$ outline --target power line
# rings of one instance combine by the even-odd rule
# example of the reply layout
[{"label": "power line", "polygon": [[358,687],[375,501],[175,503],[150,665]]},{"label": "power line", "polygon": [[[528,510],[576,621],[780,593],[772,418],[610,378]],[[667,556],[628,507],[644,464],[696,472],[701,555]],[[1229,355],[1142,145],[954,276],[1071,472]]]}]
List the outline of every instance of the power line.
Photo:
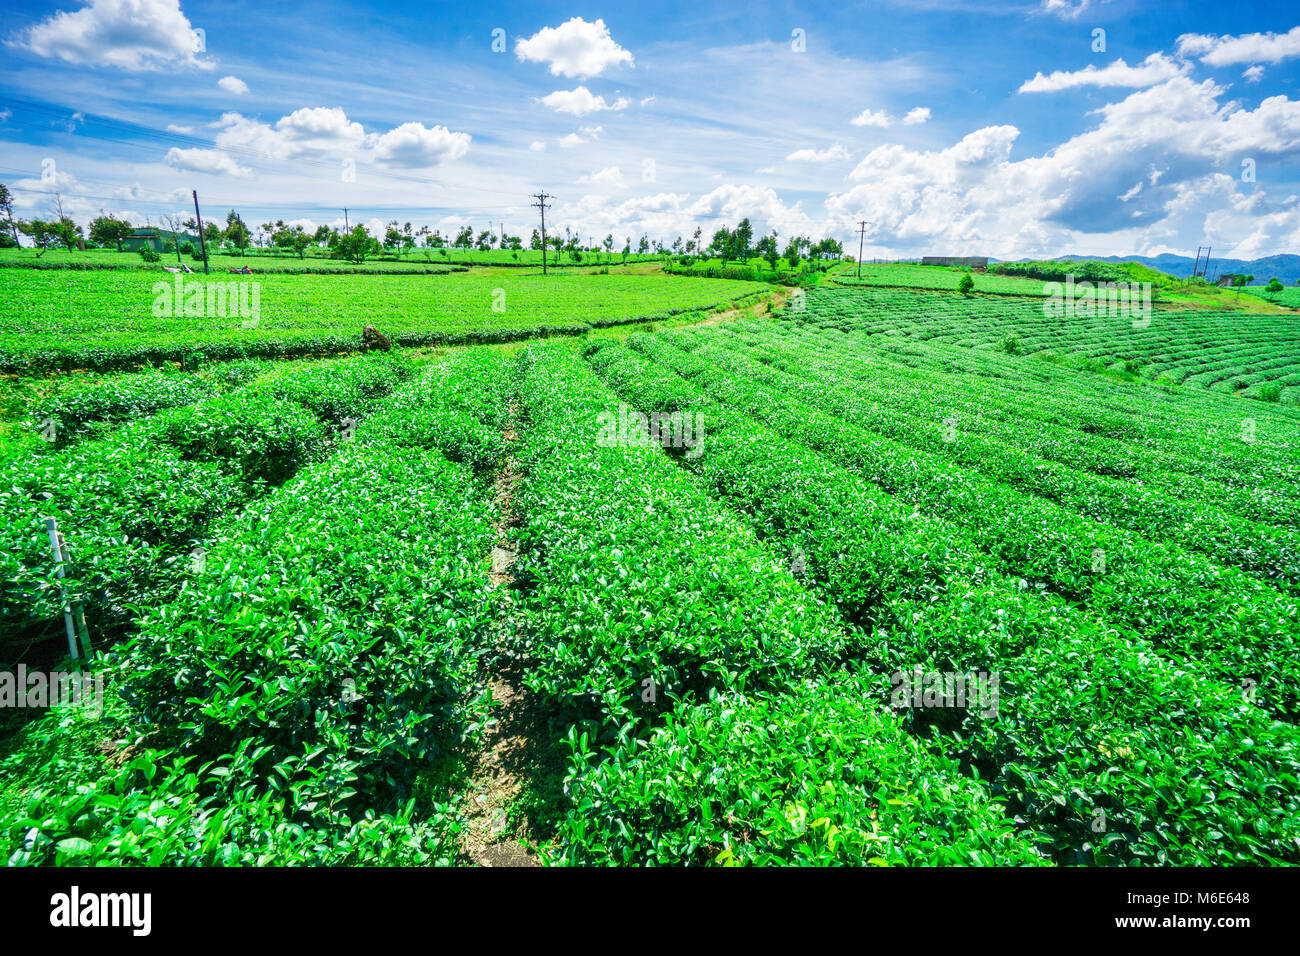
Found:
[{"label": "power line", "polygon": [[542,261],[543,269],[543,275],[546,275],[547,270],[546,263],[546,231],[545,222],[546,200],[551,197],[543,191],[532,196],[538,201],[530,204],[540,210],[541,216]]},{"label": "power line", "polygon": [[869,221],[859,221],[860,235],[860,247],[857,268],[857,277],[861,279],[861,266],[862,262],[863,246],[865,235],[865,227],[871,223]]}]

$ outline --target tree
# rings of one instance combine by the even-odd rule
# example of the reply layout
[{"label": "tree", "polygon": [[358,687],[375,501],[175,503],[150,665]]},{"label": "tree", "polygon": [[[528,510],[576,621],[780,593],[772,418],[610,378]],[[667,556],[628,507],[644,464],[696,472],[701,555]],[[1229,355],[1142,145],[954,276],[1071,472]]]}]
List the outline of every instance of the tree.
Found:
[{"label": "tree", "polygon": [[163,242],[166,249],[168,247],[175,252],[178,264],[182,261],[181,256],[180,229],[185,227],[183,222],[175,215],[168,214],[163,216],[163,220],[167,227],[170,233],[170,237]]},{"label": "tree", "polygon": [[957,290],[963,294],[969,294],[974,288],[974,282],[972,276],[968,273],[964,273],[958,282],[957,286]]},{"label": "tree", "polygon": [[467,225],[458,232],[452,244],[453,248],[461,248],[466,249],[470,248],[473,241],[473,232],[472,227]]},{"label": "tree", "polygon": [[480,251],[488,251],[491,247],[492,233],[488,230],[482,230],[479,234],[475,243],[475,247]]},{"label": "tree", "polygon": [[49,249],[55,242],[56,238],[50,228],[50,224],[38,219],[34,219],[27,221],[19,221],[17,225],[20,232],[32,239],[33,245],[39,250],[38,255]]},{"label": "tree", "polygon": [[132,234],[133,228],[129,222],[111,215],[103,215],[92,220],[89,226],[89,235],[91,240],[102,246],[114,243],[119,254],[122,250],[121,242]]},{"label": "tree", "polygon": [[17,224],[13,217],[13,207],[14,197],[6,185],[0,182],[0,211],[4,212],[14,246],[18,244],[18,229]]},{"label": "tree", "polygon": [[242,257],[250,237],[249,230],[240,216],[233,209],[228,212],[226,219],[226,227],[222,234],[224,239],[237,247]]},{"label": "tree", "polygon": [[278,230],[272,237],[275,245],[298,254],[300,260],[304,258],[305,250],[312,242],[312,238],[307,235],[303,226],[296,225]]},{"label": "tree", "polygon": [[733,241],[731,231],[724,226],[716,230],[709,247],[709,252],[720,257],[724,264],[730,259],[733,248]]},{"label": "tree", "polygon": [[1266,288],[1266,292],[1271,294],[1283,291],[1283,285],[1276,277],[1272,277]]},{"label": "tree", "polygon": [[751,254],[750,244],[753,236],[752,227],[748,218],[743,218],[732,234],[735,247],[733,258],[738,258],[746,263]]},{"label": "tree", "polygon": [[383,251],[379,241],[370,235],[364,225],[359,224],[350,231],[339,236],[336,246],[336,254],[348,260],[359,264],[363,263],[368,255],[375,255]]},{"label": "tree", "polygon": [[783,256],[789,264],[792,269],[797,268],[801,259],[801,248],[805,240],[801,237],[792,237],[786,246]]},{"label": "tree", "polygon": [[640,239],[637,250],[638,254],[646,254],[649,249],[649,241],[647,236],[643,234],[643,235]]},{"label": "tree", "polygon": [[612,249],[614,244],[614,239],[611,233],[606,236],[602,243],[605,250],[606,260],[608,262],[612,253]]},{"label": "tree", "polygon": [[402,244],[403,236],[395,219],[388,223],[384,233],[383,243],[383,247],[391,252],[397,250]]},{"label": "tree", "polygon": [[767,261],[771,269],[775,272],[777,263],[780,257],[777,242],[777,235],[774,229],[774,232],[761,238],[755,246],[755,253],[761,258]]},{"label": "tree", "polygon": [[84,249],[84,240],[81,227],[65,214],[62,204],[60,195],[56,193],[54,203],[54,219],[47,224],[50,234],[59,242],[65,245],[68,251],[72,251],[75,245]]},{"label": "tree", "polygon": [[332,234],[333,230],[327,225],[323,224],[317,228],[312,238],[313,242],[318,245],[327,245]]},{"label": "tree", "polygon": [[533,251],[542,249],[542,241],[538,230],[533,228],[529,243],[529,249]]}]

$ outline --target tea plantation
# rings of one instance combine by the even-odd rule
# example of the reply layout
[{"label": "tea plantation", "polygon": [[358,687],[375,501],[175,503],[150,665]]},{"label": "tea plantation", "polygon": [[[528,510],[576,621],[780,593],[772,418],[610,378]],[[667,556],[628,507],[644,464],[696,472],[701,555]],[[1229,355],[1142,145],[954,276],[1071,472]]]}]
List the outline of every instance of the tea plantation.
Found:
[{"label": "tea plantation", "polygon": [[[826,284],[765,313],[763,283],[660,274],[265,276],[257,324],[153,314],[151,273],[5,269],[0,328],[8,432],[0,456],[0,669],[66,666],[64,602],[80,606],[96,652],[83,666],[104,676],[103,704],[0,710],[0,850],[10,865],[474,865],[505,854],[550,865],[1271,865],[1300,863],[1300,412],[1300,330],[1293,316],[1157,309],[1146,327],[1116,318],[1049,319],[1035,297]],[[45,520],[56,518],[72,557],[56,564]],[[382,330],[394,349],[362,348],[362,326]],[[1039,281],[1002,276],[1006,294]]]}]

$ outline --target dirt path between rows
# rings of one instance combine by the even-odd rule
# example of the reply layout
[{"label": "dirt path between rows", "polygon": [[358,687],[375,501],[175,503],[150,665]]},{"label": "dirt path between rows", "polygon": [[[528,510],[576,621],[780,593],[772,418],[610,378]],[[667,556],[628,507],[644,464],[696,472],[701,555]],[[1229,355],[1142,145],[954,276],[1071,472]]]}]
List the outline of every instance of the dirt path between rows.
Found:
[{"label": "dirt path between rows", "polygon": [[[467,795],[466,826],[461,839],[462,851],[478,866],[540,866],[537,854],[525,840],[533,836],[527,819],[512,819],[512,805],[521,790],[532,747],[531,696],[518,670],[498,664],[487,683],[493,699],[492,716],[485,729],[484,746],[473,763]],[[492,548],[492,566],[488,577],[501,607],[501,625],[497,635],[498,641],[511,625],[515,612],[511,567],[517,558],[517,547],[510,537],[519,520],[514,511],[515,492],[520,480],[514,449],[519,408],[512,402],[503,436],[505,447],[502,469],[495,482],[495,495],[497,544]]]},{"label": "dirt path between rows", "polygon": [[793,287],[783,287],[751,305],[715,313],[698,322],[682,326],[695,328],[715,326],[744,317],[760,317],[783,308],[797,289]]}]

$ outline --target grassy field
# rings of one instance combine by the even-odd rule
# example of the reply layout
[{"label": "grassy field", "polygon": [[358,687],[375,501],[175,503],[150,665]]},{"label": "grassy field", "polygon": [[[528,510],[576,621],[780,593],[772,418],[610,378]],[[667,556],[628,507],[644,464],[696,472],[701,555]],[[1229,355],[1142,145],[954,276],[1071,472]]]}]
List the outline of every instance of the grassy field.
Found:
[{"label": "grassy field", "polygon": [[[6,713],[0,731],[0,849],[12,865],[146,863],[159,865],[450,864],[543,858],[558,865],[1300,865],[1300,497],[1300,410],[1236,397],[1285,380],[1300,361],[1297,330],[1269,316],[1158,312],[1149,326],[1045,319],[1041,301],[835,286],[811,290],[784,309],[650,331],[288,362],[244,359],[183,370],[17,377],[7,394],[16,436],[0,459],[0,660],[58,664],[64,624],[42,517],[55,516],[73,548],[72,589],[83,596],[105,688],[103,706]],[[726,300],[755,287],[696,278],[572,274],[561,277],[286,277],[265,280],[271,335],[322,334],[364,312],[379,326],[448,320],[454,302],[476,321],[584,322]],[[150,285],[145,276],[70,273],[86,301],[109,300],[93,321],[64,326],[31,291],[54,276],[35,272],[6,335],[30,315],[82,348]],[[137,348],[179,330],[134,324]],[[506,313],[490,312],[490,282],[506,290]]]},{"label": "grassy field", "polygon": [[[500,341],[544,334],[574,334],[589,328],[710,309],[767,290],[764,284],[646,274],[462,274],[420,277],[374,276],[260,276],[166,277],[130,272],[31,271],[14,269],[0,274],[6,292],[0,299],[0,371],[22,371],[82,367],[101,368],[126,367],[144,362],[177,361],[193,353],[210,359],[296,355],[359,349],[363,327],[373,325],[399,345],[418,345]],[[207,300],[207,290],[234,283],[237,289],[224,304]],[[177,316],[175,289],[179,281],[185,314]],[[202,307],[190,308],[191,295],[202,295]],[[157,315],[160,297],[168,315]]]}]

